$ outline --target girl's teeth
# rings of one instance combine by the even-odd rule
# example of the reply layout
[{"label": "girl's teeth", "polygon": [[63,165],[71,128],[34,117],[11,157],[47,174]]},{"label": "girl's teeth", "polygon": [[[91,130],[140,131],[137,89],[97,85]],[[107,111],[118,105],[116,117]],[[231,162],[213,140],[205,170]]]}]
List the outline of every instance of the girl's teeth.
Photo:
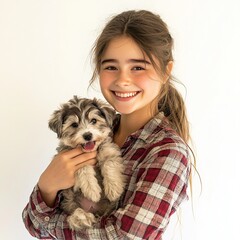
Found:
[{"label": "girl's teeth", "polygon": [[138,92],[124,93],[115,92],[115,94],[116,96],[124,98],[131,97],[135,96],[137,93]]}]

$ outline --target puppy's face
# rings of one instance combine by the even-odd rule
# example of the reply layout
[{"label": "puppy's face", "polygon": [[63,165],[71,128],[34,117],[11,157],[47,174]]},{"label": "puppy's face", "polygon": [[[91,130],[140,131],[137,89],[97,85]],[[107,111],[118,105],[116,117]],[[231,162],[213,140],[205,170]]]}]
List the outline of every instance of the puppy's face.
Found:
[{"label": "puppy's face", "polygon": [[81,146],[84,151],[87,152],[96,150],[101,143],[108,137],[111,132],[111,128],[114,114],[114,110],[113,110],[106,104],[97,99],[92,100],[83,98],[79,98],[75,97],[66,104],[62,105],[61,109],[54,112],[49,122],[49,127],[57,133],[58,137],[63,144],[72,148],[79,146]]}]

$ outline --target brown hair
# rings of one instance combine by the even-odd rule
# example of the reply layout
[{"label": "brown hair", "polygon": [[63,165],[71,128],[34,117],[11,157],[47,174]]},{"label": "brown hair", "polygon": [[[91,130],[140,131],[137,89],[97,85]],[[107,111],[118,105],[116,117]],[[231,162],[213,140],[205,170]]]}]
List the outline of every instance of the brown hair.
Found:
[{"label": "brown hair", "polygon": [[[164,112],[164,114],[168,119],[172,126],[185,142],[188,142],[190,137],[189,132],[189,128],[184,101],[181,95],[173,84],[174,79],[173,76],[167,73],[167,66],[170,61],[173,61],[172,51],[173,45],[173,40],[164,21],[157,15],[145,10],[136,11],[135,10],[122,12],[121,14],[115,16],[109,21],[96,41],[93,50],[93,57],[95,67],[90,84],[97,78],[100,70],[101,58],[110,41],[114,38],[122,36],[126,36],[131,37],[148,57],[158,73],[164,75],[168,74],[169,79],[163,86],[159,95],[159,102],[158,107],[160,111]],[[154,62],[155,58],[159,62]]]}]

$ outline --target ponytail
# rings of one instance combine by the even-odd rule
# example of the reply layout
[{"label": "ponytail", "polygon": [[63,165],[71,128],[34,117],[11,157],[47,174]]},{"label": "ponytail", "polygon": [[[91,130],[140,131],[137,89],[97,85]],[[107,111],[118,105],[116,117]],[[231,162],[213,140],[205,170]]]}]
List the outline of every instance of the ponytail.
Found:
[{"label": "ponytail", "polygon": [[168,82],[163,85],[161,93],[159,97],[158,107],[159,111],[163,112],[165,116],[168,120],[171,126],[179,135],[184,141],[187,145],[192,155],[191,162],[191,169],[189,179],[191,196],[193,196],[192,185],[193,185],[192,178],[192,167],[195,170],[199,178],[201,186],[202,188],[202,183],[200,175],[196,168],[196,159],[195,155],[193,151],[189,146],[188,143],[190,140],[189,123],[187,119],[186,110],[185,104],[183,98],[180,93],[172,83],[173,79],[172,77]]},{"label": "ponytail", "polygon": [[187,119],[186,110],[185,104],[183,98],[180,93],[173,84],[171,80],[170,79],[162,86],[162,90],[159,97],[158,108],[158,110],[164,113],[171,125],[185,142],[187,143],[188,142],[190,137],[189,130],[189,124]]}]

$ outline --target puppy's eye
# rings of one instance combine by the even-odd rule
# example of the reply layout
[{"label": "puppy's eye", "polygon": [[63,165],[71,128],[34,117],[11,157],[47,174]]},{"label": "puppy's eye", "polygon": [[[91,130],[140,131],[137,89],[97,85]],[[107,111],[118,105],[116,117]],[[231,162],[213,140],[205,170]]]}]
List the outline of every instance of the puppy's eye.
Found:
[{"label": "puppy's eye", "polygon": [[75,122],[70,125],[74,128],[77,128],[78,127],[78,123]]},{"label": "puppy's eye", "polygon": [[90,122],[90,123],[95,124],[96,124],[97,121],[94,117]]}]

